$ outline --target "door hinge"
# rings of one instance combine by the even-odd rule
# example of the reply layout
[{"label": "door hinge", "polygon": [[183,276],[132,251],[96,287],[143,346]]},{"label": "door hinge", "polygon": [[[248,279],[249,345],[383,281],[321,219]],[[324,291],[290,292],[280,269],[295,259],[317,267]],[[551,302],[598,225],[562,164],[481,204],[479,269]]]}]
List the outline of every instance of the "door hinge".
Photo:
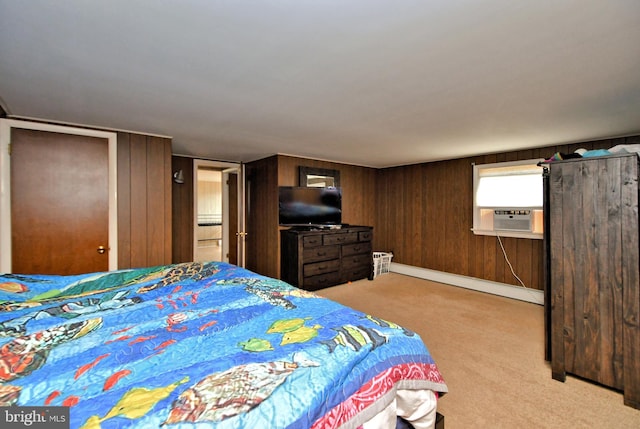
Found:
[{"label": "door hinge", "polygon": [[8,154],[10,157],[12,150],[12,144],[10,143],[8,143]]}]

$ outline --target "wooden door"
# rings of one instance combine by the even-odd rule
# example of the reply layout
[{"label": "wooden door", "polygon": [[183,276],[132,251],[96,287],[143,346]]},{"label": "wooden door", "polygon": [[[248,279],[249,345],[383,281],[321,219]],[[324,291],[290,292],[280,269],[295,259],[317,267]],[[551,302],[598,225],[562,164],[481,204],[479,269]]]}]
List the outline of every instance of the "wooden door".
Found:
[{"label": "wooden door", "polygon": [[232,172],[228,174],[228,180],[227,184],[229,192],[228,202],[229,200],[229,217],[228,240],[229,245],[228,258],[229,263],[236,265],[238,265],[238,247],[239,243],[238,212],[238,207],[239,203],[238,198],[239,195],[238,190],[238,177],[237,172]]},{"label": "wooden door", "polygon": [[[108,233],[109,221],[108,180],[109,176],[108,139],[102,138],[14,128],[11,132],[11,191],[12,269],[14,273],[72,274],[108,270]],[[106,250],[102,253],[98,250],[101,246]]]}]

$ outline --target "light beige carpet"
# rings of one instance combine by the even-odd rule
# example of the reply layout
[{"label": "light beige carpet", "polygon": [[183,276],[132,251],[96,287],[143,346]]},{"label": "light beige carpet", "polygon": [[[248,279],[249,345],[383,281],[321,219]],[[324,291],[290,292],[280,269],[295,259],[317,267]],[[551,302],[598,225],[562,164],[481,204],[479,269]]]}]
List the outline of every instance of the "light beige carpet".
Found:
[{"label": "light beige carpet", "polygon": [[544,360],[544,326],[542,306],[397,274],[390,273],[379,276],[373,281],[363,280],[318,291],[319,295],[329,298],[364,312],[398,323],[418,333],[427,345],[447,383],[450,392],[439,400],[439,410],[445,417],[445,428],[450,429],[489,428],[593,428],[640,429],[640,411],[624,405],[622,393],[570,376],[564,383],[551,379],[550,364]]}]

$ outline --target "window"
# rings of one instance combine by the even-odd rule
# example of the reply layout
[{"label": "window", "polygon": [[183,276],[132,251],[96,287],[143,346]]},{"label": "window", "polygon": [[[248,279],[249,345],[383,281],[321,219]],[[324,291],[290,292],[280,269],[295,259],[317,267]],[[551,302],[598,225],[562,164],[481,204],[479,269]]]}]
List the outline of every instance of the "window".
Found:
[{"label": "window", "polygon": [[543,168],[537,165],[541,159],[477,165],[473,165],[474,194],[473,233],[478,234],[530,238],[542,238],[543,226],[543,183],[542,176]]}]

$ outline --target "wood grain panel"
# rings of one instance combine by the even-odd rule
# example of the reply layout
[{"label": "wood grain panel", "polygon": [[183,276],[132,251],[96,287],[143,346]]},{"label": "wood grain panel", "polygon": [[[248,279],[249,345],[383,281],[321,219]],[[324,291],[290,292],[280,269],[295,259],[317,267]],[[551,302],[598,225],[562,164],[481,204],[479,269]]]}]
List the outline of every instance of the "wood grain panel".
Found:
[{"label": "wood grain panel", "polygon": [[162,198],[164,202],[164,213],[163,217],[164,221],[164,231],[163,235],[164,239],[164,250],[161,264],[167,264],[171,262],[172,258],[172,201],[171,197],[173,180],[171,171],[172,165],[171,157],[172,155],[172,140],[168,138],[160,138],[163,146],[163,159],[164,171],[162,177],[164,184],[163,194]]},{"label": "wood grain panel", "polygon": [[176,183],[172,180],[172,250],[172,262],[175,263],[193,261],[194,233],[193,235],[194,219],[194,208],[193,191],[194,187],[193,174],[193,159],[185,157],[175,156],[172,159],[172,172],[183,171],[184,183],[180,184]]},{"label": "wood grain panel", "polygon": [[147,187],[147,146],[146,137],[141,135],[132,134],[130,139],[131,145],[130,151],[131,163],[131,212],[136,215],[131,217],[131,241],[132,245],[131,254],[131,261],[132,267],[142,267],[146,265],[148,252],[147,235],[148,213],[147,200],[148,196]]},{"label": "wood grain panel", "polygon": [[162,144],[153,137],[147,137],[147,166],[158,166],[155,168],[147,168],[146,172],[147,190],[146,209],[147,213],[155,213],[155,216],[149,217],[146,230],[147,248],[147,259],[148,263],[161,265],[164,255],[164,225],[165,221],[164,200],[156,198],[157,195],[164,195],[164,149]]},{"label": "wood grain panel", "polygon": [[131,210],[131,176],[130,133],[118,132],[117,137],[117,160],[118,166],[117,181],[118,203],[118,268],[131,268],[131,219],[132,215]]},{"label": "wood grain panel", "polygon": [[171,139],[123,132],[118,133],[118,268],[143,267],[170,263],[172,250],[171,197]]}]

